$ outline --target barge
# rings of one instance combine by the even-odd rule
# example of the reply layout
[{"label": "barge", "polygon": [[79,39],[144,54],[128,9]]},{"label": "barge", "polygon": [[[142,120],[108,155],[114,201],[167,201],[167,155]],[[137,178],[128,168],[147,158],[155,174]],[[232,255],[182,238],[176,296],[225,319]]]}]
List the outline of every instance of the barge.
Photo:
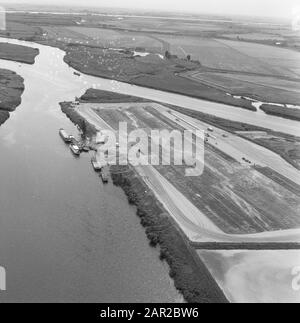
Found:
[{"label": "barge", "polygon": [[102,166],[101,163],[98,162],[96,158],[97,157],[93,157],[91,160],[92,165],[95,171],[97,171],[97,172],[102,170]]},{"label": "barge", "polygon": [[109,167],[107,166],[105,167],[103,167],[101,171],[100,177],[101,177],[103,183],[106,184],[109,182]]},{"label": "barge", "polygon": [[67,134],[67,132],[63,129],[62,128],[59,130],[59,134],[66,144],[67,143],[71,143],[74,137]]},{"label": "barge", "polygon": [[80,154],[80,148],[76,145],[72,144],[71,143],[70,148],[74,155],[79,156]]}]

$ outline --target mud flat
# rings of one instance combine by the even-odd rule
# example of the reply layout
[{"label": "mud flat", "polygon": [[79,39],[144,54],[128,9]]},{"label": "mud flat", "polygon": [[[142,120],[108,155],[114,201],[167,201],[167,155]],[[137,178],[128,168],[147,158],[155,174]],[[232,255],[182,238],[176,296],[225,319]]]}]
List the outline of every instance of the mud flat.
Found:
[{"label": "mud flat", "polygon": [[17,106],[21,104],[21,96],[24,90],[24,82],[23,78],[18,75],[14,72],[8,70],[0,69],[0,125],[6,121],[9,117],[9,113],[15,110]]},{"label": "mud flat", "polygon": [[22,63],[30,64],[34,64],[36,56],[39,54],[39,50],[37,49],[32,48],[24,46],[5,43],[0,43],[0,59],[2,59],[14,61]]},{"label": "mud flat", "polygon": [[270,303],[279,303],[283,302],[300,303],[300,298],[299,292],[293,286],[293,281],[297,282],[297,271],[293,272],[296,268],[299,268],[300,260],[300,250],[256,251],[226,251],[199,251],[198,253],[210,270],[224,291],[229,300],[233,302],[241,302],[254,303],[259,302]]}]

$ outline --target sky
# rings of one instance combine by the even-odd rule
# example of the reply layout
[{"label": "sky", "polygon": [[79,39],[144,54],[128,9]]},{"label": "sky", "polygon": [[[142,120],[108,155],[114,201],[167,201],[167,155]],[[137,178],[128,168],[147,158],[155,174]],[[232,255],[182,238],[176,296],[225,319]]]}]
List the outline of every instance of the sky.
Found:
[{"label": "sky", "polygon": [[237,15],[266,16],[287,18],[291,18],[300,13],[300,0],[12,0],[11,3],[20,3],[25,4],[32,3],[39,4],[70,5],[74,6],[78,5],[83,6],[95,6],[127,8],[164,10],[173,11],[181,11],[199,13],[203,13],[222,14],[226,15],[231,14]]}]

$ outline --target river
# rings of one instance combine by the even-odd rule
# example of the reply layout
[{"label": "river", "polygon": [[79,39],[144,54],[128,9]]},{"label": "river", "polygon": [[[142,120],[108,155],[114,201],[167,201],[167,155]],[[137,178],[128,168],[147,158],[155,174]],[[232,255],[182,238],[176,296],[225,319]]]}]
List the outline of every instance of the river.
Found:
[{"label": "river", "polygon": [[0,127],[0,266],[6,267],[7,277],[7,292],[0,292],[0,302],[173,302],[182,300],[168,274],[168,266],[160,261],[158,251],[149,247],[148,241],[133,207],[129,206],[123,191],[110,184],[104,187],[98,176],[92,171],[89,154],[75,159],[58,135],[58,130],[61,126],[76,135],[77,130],[61,111],[58,103],[63,100],[73,100],[75,96],[83,93],[90,84],[84,85],[62,61],[63,55],[59,50],[48,48],[37,57],[35,66],[0,60],[0,67],[16,71],[25,79],[25,89],[21,104],[6,123]]}]

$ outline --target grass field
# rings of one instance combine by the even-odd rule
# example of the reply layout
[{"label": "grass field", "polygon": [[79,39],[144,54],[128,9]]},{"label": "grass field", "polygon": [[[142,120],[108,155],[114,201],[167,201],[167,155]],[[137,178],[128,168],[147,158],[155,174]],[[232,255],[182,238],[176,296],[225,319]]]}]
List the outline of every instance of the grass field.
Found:
[{"label": "grass field", "polygon": [[151,35],[144,35],[140,33],[128,32],[112,30],[98,28],[76,27],[69,27],[66,29],[91,38],[103,47],[112,48],[141,48],[147,51],[152,52],[164,54],[162,50],[163,46],[161,42],[155,39],[151,38]]},{"label": "grass field", "polygon": [[199,60],[202,65],[210,68],[222,70],[255,73],[270,75],[297,77],[297,75],[291,71],[286,71],[283,67],[287,66],[286,59],[291,66],[298,67],[299,54],[290,50],[255,44],[208,38],[199,38],[176,36],[161,36],[159,37],[170,44],[171,52],[181,57],[186,57],[187,53],[191,55],[192,59]]},{"label": "grass field", "polygon": [[271,67],[275,74],[284,76],[295,77],[299,78],[300,76],[298,72],[300,57],[300,53],[292,50],[259,44],[243,42],[224,40],[220,40],[220,42],[231,49],[236,50],[242,54],[247,55],[256,59],[266,65]]},{"label": "grass field", "polygon": [[199,71],[189,71],[180,75],[186,78],[221,90],[231,94],[239,96],[250,97],[259,101],[265,102],[298,105],[300,104],[300,82],[286,80],[274,77],[267,77],[255,75],[251,75],[227,73],[223,73]]},{"label": "grass field", "polygon": [[35,61],[35,57],[39,54],[39,50],[37,49],[30,48],[25,46],[15,45],[4,43],[0,43],[0,59],[12,60],[14,61],[31,64],[34,64]]},{"label": "grass field", "polygon": [[10,37],[19,39],[24,40],[32,40],[39,36],[41,36],[42,32],[42,29],[38,27],[28,25],[23,23],[11,21],[8,21],[6,30],[0,30],[0,36],[3,37]]}]

